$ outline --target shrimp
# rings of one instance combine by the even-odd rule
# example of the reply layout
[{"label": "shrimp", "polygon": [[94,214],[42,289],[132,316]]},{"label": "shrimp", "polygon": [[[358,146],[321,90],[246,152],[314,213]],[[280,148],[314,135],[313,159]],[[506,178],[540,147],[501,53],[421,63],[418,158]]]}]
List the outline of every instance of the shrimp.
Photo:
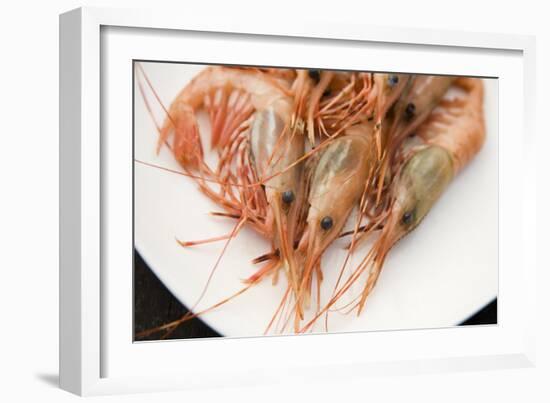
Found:
[{"label": "shrimp", "polygon": [[413,133],[437,105],[456,77],[448,76],[414,75],[409,78],[404,86],[401,95],[387,112],[379,135],[381,146],[385,151],[381,157],[381,161],[378,179],[378,186],[375,204],[380,204],[384,183],[395,174],[391,170],[395,165],[396,156],[406,138]]},{"label": "shrimp", "polygon": [[[173,136],[171,151],[189,176],[195,180],[204,194],[225,209],[226,213],[214,214],[240,220],[230,234],[197,241],[178,242],[185,247],[234,238],[245,222],[272,242],[272,251],[267,258],[254,259],[255,263],[270,260],[245,281],[249,285],[257,282],[270,273],[276,275],[281,267],[286,271],[289,284],[296,296],[298,291],[298,278],[293,255],[295,241],[299,232],[298,224],[303,198],[302,164],[298,163],[305,151],[304,123],[302,119],[305,109],[305,100],[312,83],[305,71],[296,71],[291,81],[288,75],[273,75],[259,70],[239,68],[209,67],[193,79],[179,94],[170,106],[163,126],[160,130],[159,145],[166,144],[169,137]],[[203,107],[209,112],[212,134],[211,148],[218,150],[219,159],[217,169],[212,169],[204,162],[201,139],[195,113]],[[198,175],[189,175],[190,170],[198,170]],[[210,186],[209,181],[220,186],[216,189]]]},{"label": "shrimp", "polygon": [[396,154],[405,138],[413,133],[427,118],[456,79],[454,76],[443,76],[420,75],[412,77],[402,95],[395,103],[389,116],[387,127],[388,131],[385,136],[388,150],[388,161],[391,165]]},{"label": "shrimp", "polygon": [[450,182],[471,160],[480,151],[485,139],[485,129],[483,115],[483,85],[480,79],[460,78],[455,84],[448,98],[444,98],[418,130],[417,135],[423,144],[412,149],[411,155],[405,163],[394,188],[395,205],[392,212],[393,220],[401,215],[401,230],[395,228],[391,231],[393,243],[417,227]]},{"label": "shrimp", "polygon": [[[321,256],[328,247],[340,234],[353,209],[359,202],[364,192],[365,186],[373,170],[373,164],[376,160],[371,137],[351,131],[334,140],[325,148],[312,172],[308,197],[309,208],[306,221],[306,227],[298,247],[302,254],[303,268],[301,272],[300,292],[296,306],[297,313],[303,312],[303,305],[308,303],[311,291],[311,286],[314,270],[319,268]],[[372,124],[364,126],[361,130],[372,133]],[[304,316],[299,314],[295,318]],[[294,327],[298,326],[297,320]]]},{"label": "shrimp", "polygon": [[421,144],[413,146],[408,152],[408,156],[402,165],[391,189],[392,204],[388,216],[378,237],[369,253],[320,312],[300,330],[305,331],[311,327],[322,313],[327,312],[336,302],[368,268],[373,266],[363,290],[353,308],[357,307],[360,315],[367,298],[377,282],[386,257],[393,245],[417,227],[428,213],[452,180],[480,150],[485,140],[485,129],[483,115],[483,83],[480,79],[458,78],[428,118],[417,130],[418,137]]},{"label": "shrimp", "polygon": [[265,234],[276,234],[273,244],[273,251],[278,250],[295,293],[297,293],[298,280],[293,257],[293,247],[298,228],[298,221],[303,203],[303,183],[302,178],[303,168],[302,164],[298,164],[283,172],[283,170],[302,157],[305,151],[305,138],[301,129],[299,133],[292,133],[284,128],[284,123],[273,108],[256,113],[250,135],[250,153],[254,169],[263,176],[270,177],[265,183],[265,195],[267,203],[270,207],[265,220]]}]

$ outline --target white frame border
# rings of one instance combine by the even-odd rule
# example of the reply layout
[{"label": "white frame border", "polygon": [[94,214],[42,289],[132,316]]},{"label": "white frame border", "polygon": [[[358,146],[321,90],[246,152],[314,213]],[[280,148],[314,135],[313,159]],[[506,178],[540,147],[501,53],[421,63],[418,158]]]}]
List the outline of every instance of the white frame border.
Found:
[{"label": "white frame border", "polygon": [[[101,344],[100,329],[101,307],[100,282],[100,80],[100,26],[114,26],[282,36],[302,38],[316,38],[510,50],[518,50],[523,53],[525,102],[524,109],[525,179],[523,193],[524,234],[536,234],[535,180],[536,176],[534,111],[535,93],[535,39],[531,36],[369,26],[354,24],[294,21],[286,21],[284,28],[275,21],[247,21],[196,16],[185,13],[95,8],[81,8],[60,15],[60,384],[62,388],[80,395],[90,395],[189,388],[194,387],[240,385],[269,381],[259,376],[251,376],[249,381],[214,375],[208,380],[168,378],[160,379],[100,378]],[[358,363],[337,370],[318,367],[312,368],[309,377],[319,379],[338,373],[338,378],[371,374],[392,374],[473,370],[534,365],[535,318],[529,318],[526,330],[526,341],[524,353],[484,357],[423,360],[377,364]],[[535,308],[536,268],[534,239],[524,239],[525,295],[529,296],[528,306]],[[290,371],[274,381],[292,382],[291,378],[297,375]]]}]

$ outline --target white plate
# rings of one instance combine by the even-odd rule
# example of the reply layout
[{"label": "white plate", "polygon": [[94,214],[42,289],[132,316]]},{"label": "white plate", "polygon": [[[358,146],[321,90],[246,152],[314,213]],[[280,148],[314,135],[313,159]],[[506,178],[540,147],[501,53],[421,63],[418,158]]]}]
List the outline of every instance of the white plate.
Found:
[{"label": "white plate", "polygon": [[[329,327],[330,332],[447,327],[458,324],[497,296],[498,284],[498,80],[485,80],[485,103],[487,140],[480,153],[453,182],[419,227],[395,246],[391,252],[377,284],[361,316],[330,314]],[[200,193],[191,179],[135,162],[135,247],[156,275],[187,308],[194,306],[204,287],[210,272],[224,244],[220,242],[183,249],[174,239],[197,240],[229,233],[235,223],[229,219],[211,217],[208,212],[222,210]],[[231,337],[256,336],[263,334],[285,291],[285,279],[282,275],[279,284],[274,286],[268,281],[264,281],[221,307],[202,316],[203,320],[220,334]],[[258,267],[251,264],[251,259],[269,251],[269,243],[246,227],[230,244],[207,290],[196,311],[207,308],[244,287],[241,280],[251,275]],[[156,156],[157,132],[136,83],[135,92],[135,158],[175,170],[180,168],[166,147]],[[204,66],[166,63],[141,63],[165,106],[169,105],[179,91]],[[322,263],[325,277],[321,292],[325,297],[331,293],[337,271],[345,254],[340,244],[335,244],[325,255]],[[149,92],[148,98],[158,122],[162,122],[164,114],[158,103]],[[360,289],[359,283],[348,296],[356,295]],[[367,250],[366,245],[354,255],[358,257]],[[325,331],[321,323],[313,331]]]}]

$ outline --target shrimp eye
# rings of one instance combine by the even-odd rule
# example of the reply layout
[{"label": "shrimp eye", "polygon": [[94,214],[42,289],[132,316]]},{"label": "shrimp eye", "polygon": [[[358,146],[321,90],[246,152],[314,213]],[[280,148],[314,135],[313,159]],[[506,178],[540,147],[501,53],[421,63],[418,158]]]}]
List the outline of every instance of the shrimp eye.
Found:
[{"label": "shrimp eye", "polygon": [[282,193],[282,200],[285,204],[289,204],[293,202],[295,198],[294,192],[291,190],[287,190]]},{"label": "shrimp eye", "polygon": [[313,69],[309,69],[308,72],[309,77],[316,83],[318,83],[320,80],[320,70]]},{"label": "shrimp eye", "polygon": [[387,82],[390,87],[394,87],[398,82],[399,81],[399,77],[396,75],[389,75]]},{"label": "shrimp eye", "polygon": [[414,116],[416,108],[414,103],[408,103],[405,110],[405,118],[408,120],[412,118]]},{"label": "shrimp eye", "polygon": [[401,219],[402,223],[405,225],[407,225],[411,223],[413,218],[413,212],[411,211],[406,211],[403,215]]},{"label": "shrimp eye", "polygon": [[333,225],[333,220],[330,216],[326,216],[320,221],[320,225],[323,230],[329,230]]}]

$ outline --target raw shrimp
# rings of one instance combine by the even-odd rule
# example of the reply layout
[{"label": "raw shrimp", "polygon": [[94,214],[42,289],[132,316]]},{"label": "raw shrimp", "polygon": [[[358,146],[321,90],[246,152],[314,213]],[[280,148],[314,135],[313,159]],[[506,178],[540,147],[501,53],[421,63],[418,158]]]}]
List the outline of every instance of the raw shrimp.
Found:
[{"label": "raw shrimp", "polygon": [[354,306],[358,308],[358,314],[363,310],[366,299],[374,287],[382,269],[384,261],[389,251],[396,242],[416,228],[427,214],[451,181],[458,173],[480,150],[485,138],[485,129],[483,117],[483,83],[480,79],[462,78],[456,80],[446,96],[433,111],[429,117],[417,131],[418,137],[422,144],[412,147],[391,189],[392,206],[380,234],[369,253],[322,310],[300,330],[305,331],[313,325],[318,317],[332,306],[372,264],[372,269],[362,292]]},{"label": "raw shrimp", "polygon": [[360,201],[364,192],[365,186],[373,172],[376,156],[371,137],[373,125],[369,124],[361,128],[365,133],[358,134],[359,130],[352,134],[347,134],[332,141],[323,151],[311,175],[311,182],[308,195],[308,203],[309,207],[305,231],[298,247],[303,255],[302,262],[300,292],[296,306],[296,317],[295,328],[298,324],[298,318],[303,318],[303,306],[309,303],[314,272],[318,274],[317,284],[321,282],[320,260],[322,255],[329,245],[340,235],[341,231],[353,209]]},{"label": "raw shrimp", "polygon": [[[180,242],[185,247],[220,240],[229,240],[235,236],[245,222],[249,223],[254,229],[271,241],[273,246],[269,261],[246,281],[250,284],[255,283],[270,273],[276,274],[281,266],[285,270],[289,283],[296,296],[298,288],[298,278],[293,257],[295,241],[299,231],[298,220],[303,199],[302,164],[297,162],[304,154],[304,125],[301,117],[304,113],[305,101],[311,82],[305,71],[297,71],[292,82],[285,76],[272,76],[268,73],[255,70],[209,67],[191,81],[172,103],[160,133],[159,145],[165,144],[169,136],[173,135],[171,151],[189,176],[196,180],[202,192],[225,209],[227,213],[215,213],[240,220],[230,234],[198,241]],[[217,169],[213,170],[204,162],[201,139],[195,113],[203,107],[209,112],[212,129],[212,147],[218,149],[219,159]],[[219,185],[219,190],[209,186],[209,181]],[[189,175],[190,170],[198,171],[198,175]]]},{"label": "raw shrimp", "polygon": [[[224,304],[270,274],[275,278],[281,268],[286,274],[288,286],[269,328],[290,295],[294,296],[294,308],[287,318],[294,316],[294,332],[306,331],[341,298],[360,277],[371,270],[362,291],[349,305],[360,313],[381,272],[386,256],[396,242],[417,227],[454,177],[481,148],[485,136],[482,109],[483,88],[479,80],[452,77],[397,74],[243,68],[209,67],[193,79],[180,93],[171,105],[159,135],[159,147],[168,143],[175,157],[189,176],[195,179],[201,191],[226,211],[215,214],[239,220],[230,234],[200,241],[180,242],[185,247],[213,241],[226,240],[224,248],[246,223],[271,242],[271,251],[253,261],[264,264],[247,281],[243,289],[207,309],[186,316],[156,330],[169,330],[185,321]],[[347,256],[329,301],[320,306],[321,258],[331,243],[342,235],[353,235]],[[205,163],[196,114],[201,108],[208,112],[212,129],[211,148],[217,151],[219,159],[214,170]],[[380,230],[370,251],[346,279],[342,275],[356,244]],[[300,324],[309,305],[315,278],[317,282],[317,310],[304,327]],[[343,234],[343,228],[355,209],[359,210],[352,230]],[[306,152],[306,135],[313,149]],[[417,145],[407,139],[414,132]]]},{"label": "raw shrimp", "polygon": [[395,164],[396,156],[406,138],[411,135],[428,116],[438,103],[456,77],[448,76],[414,75],[407,79],[400,96],[392,106],[386,110],[386,114],[381,117],[385,120],[378,123],[377,146],[385,152],[379,154],[381,162],[377,181],[378,181],[375,205],[381,204],[383,187],[396,173],[391,171]]},{"label": "raw shrimp", "polygon": [[298,164],[283,172],[284,169],[302,157],[305,151],[305,138],[303,132],[293,133],[284,128],[284,123],[272,109],[256,112],[250,135],[250,153],[253,165],[258,177],[271,177],[264,182],[266,202],[270,207],[267,213],[265,221],[265,230],[267,234],[276,234],[273,241],[273,252],[278,250],[291,284],[295,293],[297,293],[298,279],[293,256],[294,244],[299,227],[298,222],[303,204],[304,193],[302,176],[303,170],[303,164]]},{"label": "raw shrimp", "polygon": [[427,118],[456,79],[457,78],[453,76],[414,75],[408,82],[401,97],[395,103],[388,117],[388,121],[386,125],[387,132],[384,137],[387,143],[388,155],[388,163],[394,163],[393,159],[406,137],[412,134]]}]

